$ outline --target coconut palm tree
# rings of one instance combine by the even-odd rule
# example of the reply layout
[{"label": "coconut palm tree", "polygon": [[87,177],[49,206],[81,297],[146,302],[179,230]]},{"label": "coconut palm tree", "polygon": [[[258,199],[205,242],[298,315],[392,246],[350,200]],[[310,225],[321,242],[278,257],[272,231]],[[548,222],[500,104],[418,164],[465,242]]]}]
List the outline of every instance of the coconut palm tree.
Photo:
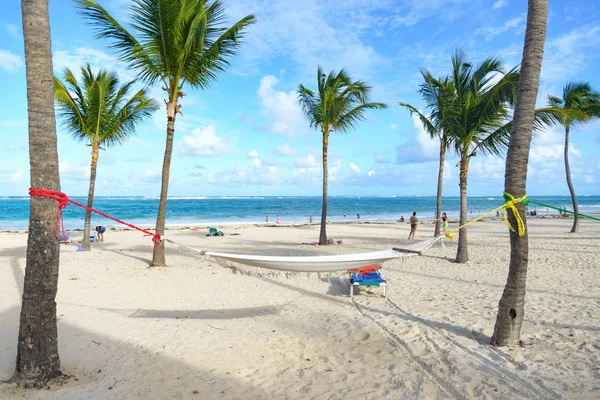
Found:
[{"label": "coconut palm tree", "polygon": [[[93,205],[97,166],[100,149],[122,143],[135,134],[136,127],[154,111],[158,109],[157,103],[153,100],[147,98],[146,89],[141,89],[129,96],[135,81],[131,81],[121,86],[115,73],[104,70],[100,70],[97,74],[93,73],[89,64],[81,69],[82,81],[78,82],[72,71],[67,68],[63,74],[63,81],[56,77],[54,78],[55,98],[63,124],[76,140],[85,142],[91,149],[90,179],[87,204],[90,209]],[[90,233],[91,211],[87,209],[85,217],[83,243],[84,250],[90,250]]]},{"label": "coconut palm tree", "polygon": [[[26,264],[17,347],[16,369],[12,381],[24,387],[41,387],[51,380],[61,376],[60,361],[58,347],[56,308],[55,298],[57,292],[59,265],[59,244],[54,234],[56,218],[57,202],[48,198],[32,196],[30,202],[30,215],[26,256]],[[51,45],[47,0],[22,0],[22,15],[27,85],[28,127],[29,131],[30,183],[32,188],[60,191],[56,130],[54,114]]]},{"label": "coconut palm tree", "polygon": [[320,246],[327,244],[326,226],[327,206],[328,172],[327,162],[329,138],[330,133],[346,133],[357,125],[359,121],[364,120],[367,110],[387,108],[387,104],[369,102],[370,87],[361,81],[353,81],[343,69],[336,74],[334,70],[327,75],[318,66],[317,77],[317,93],[300,84],[297,92],[302,110],[309,121],[310,126],[321,130],[322,136],[323,193],[323,200],[319,241]]},{"label": "coconut palm tree", "polygon": [[449,77],[435,79],[428,70],[421,71],[424,81],[420,86],[419,92],[425,101],[429,114],[425,115],[415,107],[407,103],[399,102],[400,106],[406,107],[409,111],[411,115],[416,115],[431,138],[440,140],[440,146],[437,188],[436,217],[434,236],[440,236],[443,178],[444,164],[446,151],[450,147],[452,138],[449,129],[449,118],[454,97],[454,87],[452,82]]},{"label": "coconut palm tree", "polygon": [[[135,37],[101,6],[93,0],[74,0],[78,3],[80,12],[90,21],[99,38],[105,38],[111,40],[111,47],[117,50],[121,58],[129,67],[137,72],[140,79],[151,85],[160,82],[166,94],[167,128],[166,143],[162,171],[161,192],[156,227],[156,234],[164,235],[169,178],[176,119],[177,114],[182,115],[179,101],[185,94],[182,90],[186,84],[193,88],[206,89],[228,65],[228,57],[233,56],[240,46],[240,42],[247,27],[255,22],[254,15],[248,15],[229,27],[223,26],[225,11],[221,1],[195,0],[133,0],[129,9],[131,24],[136,33]],[[152,266],[166,266],[164,244],[162,240],[154,249]]]},{"label": "coconut palm tree", "polygon": [[[498,58],[487,58],[477,68],[465,60],[465,54],[459,50],[452,56],[452,72],[450,78],[453,83],[455,94],[451,112],[448,118],[449,122],[448,130],[453,138],[454,149],[460,157],[460,173],[459,177],[460,193],[460,226],[467,222],[467,182],[470,160],[479,154],[500,156],[507,147],[510,131],[508,121],[510,116],[511,106],[514,101],[519,74],[516,68],[506,71],[504,65]],[[467,239],[467,227],[460,228],[456,262],[463,263],[468,262]]]},{"label": "coconut palm tree", "polygon": [[[569,136],[571,128],[577,125],[592,121],[594,119],[600,118],[600,93],[593,91],[589,83],[571,82],[564,87],[562,98],[553,96],[549,96],[548,101],[548,108],[543,109],[550,113],[554,113],[556,119],[565,129],[565,138],[564,157],[566,178],[572,201],[574,213],[579,212],[577,200],[574,188],[572,182],[568,155],[569,147]],[[571,233],[577,233],[579,226],[579,216],[575,214]]]},{"label": "coconut palm tree", "polygon": [[[526,184],[529,153],[534,124],[535,108],[544,49],[548,10],[547,0],[529,0],[528,6],[527,23],[516,105],[514,110],[513,125],[507,155],[505,175],[505,191],[516,197],[520,197],[526,195]],[[500,301],[497,318],[491,343],[499,346],[514,345],[518,344],[524,313],[524,303],[528,262],[528,240],[527,231],[522,238],[517,233],[510,231],[511,252],[508,279]],[[516,205],[521,219],[526,223],[525,205],[521,203]],[[515,216],[509,211],[509,220],[513,226],[517,226]]]}]

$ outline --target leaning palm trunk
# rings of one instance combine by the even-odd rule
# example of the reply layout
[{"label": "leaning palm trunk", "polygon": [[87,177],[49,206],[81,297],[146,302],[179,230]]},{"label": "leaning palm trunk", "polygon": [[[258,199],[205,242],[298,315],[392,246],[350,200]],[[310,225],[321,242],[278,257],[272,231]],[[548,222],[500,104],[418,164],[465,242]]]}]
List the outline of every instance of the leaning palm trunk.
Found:
[{"label": "leaning palm trunk", "polygon": [[[20,385],[40,387],[50,380],[61,376],[58,346],[56,308],[55,298],[57,293],[59,262],[59,244],[54,234],[57,204],[54,200],[33,196],[30,201],[30,213],[26,259],[26,265],[17,349],[16,369],[12,380]],[[47,0],[22,0],[22,11],[26,66],[31,187],[60,191],[55,117],[53,95],[53,83],[51,50]]]},{"label": "leaning palm trunk", "polygon": [[328,135],[325,131],[323,134],[323,189],[322,210],[320,231],[319,242],[320,245],[326,245],[327,243],[326,225],[327,213],[328,184],[328,164],[327,160],[328,150]]},{"label": "leaning palm trunk", "polygon": [[[461,160],[460,165],[460,226],[462,226],[467,222],[468,218],[467,189],[468,160]],[[467,227],[462,227],[459,231],[458,249],[455,261],[458,263],[466,263],[468,260],[467,237]]]},{"label": "leaning palm trunk", "polygon": [[[574,188],[572,183],[571,176],[568,154],[569,146],[569,138],[570,128],[568,125],[565,130],[565,138],[564,157],[566,177],[568,186],[572,200],[573,210],[575,213],[579,213],[578,205]],[[576,214],[574,214],[574,219],[572,228],[570,232],[574,233],[578,232],[579,224],[579,216]]]},{"label": "leaning palm trunk", "polygon": [[445,152],[446,149],[445,136],[443,133],[440,142],[440,149],[439,166],[437,188],[436,211],[436,221],[435,225],[434,238],[440,235],[442,199],[443,175],[444,170]]},{"label": "leaning palm trunk", "polygon": [[91,209],[93,205],[94,194],[95,190],[95,185],[97,170],[97,165],[99,154],[99,147],[97,143],[92,143],[92,157],[90,171],[90,181],[88,195],[87,205],[88,209],[86,211],[84,225],[84,229],[83,246],[85,251],[91,250],[90,238],[91,224]]},{"label": "leaning palm trunk", "polygon": [[[173,111],[173,115],[168,115],[167,130],[167,135],[162,172],[161,189],[155,234],[164,235],[165,230],[167,198],[168,192],[171,160],[175,127],[175,115]],[[160,241],[157,245],[154,246],[152,266],[165,266],[166,264],[164,241]],[[168,114],[172,114],[170,110]]]},{"label": "leaning palm trunk", "polygon": [[[526,195],[526,185],[528,162],[536,101],[539,85],[539,80],[543,56],[544,43],[546,34],[547,8],[547,0],[529,0],[527,24],[519,84],[511,134],[507,156],[505,175],[505,191],[517,198]],[[524,315],[524,303],[528,262],[528,237],[526,229],[522,238],[517,233],[510,231],[511,255],[507,282],[499,304],[497,319],[493,335],[491,339],[491,344],[501,346],[518,344]],[[526,217],[525,206],[522,202],[516,206],[526,228]],[[509,221],[513,226],[517,226],[515,216],[509,211]]]}]

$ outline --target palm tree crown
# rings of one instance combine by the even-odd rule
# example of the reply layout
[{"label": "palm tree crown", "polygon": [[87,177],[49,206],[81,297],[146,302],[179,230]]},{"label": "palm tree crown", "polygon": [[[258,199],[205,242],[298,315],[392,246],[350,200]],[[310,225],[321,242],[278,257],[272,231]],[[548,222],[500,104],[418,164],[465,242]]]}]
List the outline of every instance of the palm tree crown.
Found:
[{"label": "palm tree crown", "polygon": [[159,107],[157,103],[147,97],[146,89],[141,89],[129,96],[135,81],[131,81],[121,85],[115,73],[102,69],[95,75],[89,64],[81,69],[82,78],[79,82],[70,69],[65,69],[62,80],[54,76],[55,94],[55,100],[58,106],[58,112],[64,126],[76,140],[107,146],[122,143],[135,133],[135,127]]},{"label": "palm tree crown", "polygon": [[548,111],[553,111],[556,118],[561,124],[567,128],[577,124],[581,124],[595,119],[600,118],[600,94],[593,91],[589,83],[583,83],[571,82],[564,86],[562,99],[551,95],[548,98]]},{"label": "palm tree crown", "polygon": [[186,82],[192,87],[206,88],[228,64],[227,57],[235,54],[239,45],[245,28],[255,22],[255,17],[250,14],[228,28],[221,26],[225,19],[224,7],[219,0],[210,3],[206,0],[133,0],[130,7],[131,25],[137,33],[137,37],[133,35],[117,21],[101,6],[93,0],[74,0],[78,3],[81,13],[92,22],[98,37],[110,39],[112,48],[116,49],[123,61],[138,72],[140,78],[149,84],[161,82],[169,93],[169,102],[175,104],[181,88]]},{"label": "palm tree crown", "polygon": [[336,74],[332,71],[327,75],[323,72],[322,68],[318,66],[317,77],[318,88],[316,93],[302,85],[298,88],[299,100],[303,112],[308,119],[311,127],[318,127],[328,134],[332,132],[345,133],[356,127],[358,122],[365,119],[366,110],[387,108],[387,104],[368,102],[370,87],[361,81],[353,81],[343,69]]}]

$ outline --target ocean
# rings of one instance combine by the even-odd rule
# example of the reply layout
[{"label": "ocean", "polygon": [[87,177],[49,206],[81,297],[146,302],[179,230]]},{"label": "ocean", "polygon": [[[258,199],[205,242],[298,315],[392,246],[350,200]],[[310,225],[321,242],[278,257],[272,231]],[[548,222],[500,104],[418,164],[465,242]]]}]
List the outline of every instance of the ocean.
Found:
[{"label": "ocean", "polygon": [[[278,214],[282,223],[307,223],[311,215],[316,223],[320,221],[321,205],[321,196],[302,197],[257,197],[169,197],[167,208],[167,226],[201,226],[243,224],[264,224],[267,216],[270,224],[275,223]],[[392,222],[403,216],[408,219],[414,210],[422,221],[434,219],[436,197],[371,197],[333,196],[328,198],[328,220],[336,222],[351,221],[373,221]],[[154,227],[158,205],[158,197],[100,197],[95,197],[94,208],[120,219],[144,227]],[[29,213],[29,197],[0,197],[0,229],[27,229]],[[502,196],[478,196],[467,199],[472,218],[503,204]],[[70,204],[64,211],[65,225],[66,229],[83,229],[84,210]],[[600,196],[579,196],[578,200],[581,213],[600,213]],[[571,209],[570,196],[538,196],[531,199],[548,204]],[[443,210],[451,218],[457,218],[459,214],[459,197],[443,197]],[[116,223],[103,217],[93,214],[91,226],[100,225],[117,228],[122,227]],[[537,207],[538,215],[547,215],[546,208]],[[85,204],[87,197],[72,197],[76,201]],[[557,214],[557,211],[549,210],[548,214]]]}]

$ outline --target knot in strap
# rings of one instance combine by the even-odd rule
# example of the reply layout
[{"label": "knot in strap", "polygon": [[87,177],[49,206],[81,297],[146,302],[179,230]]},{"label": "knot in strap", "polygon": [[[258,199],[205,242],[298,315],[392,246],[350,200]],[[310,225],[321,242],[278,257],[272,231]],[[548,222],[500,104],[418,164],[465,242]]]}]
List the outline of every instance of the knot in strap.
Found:
[{"label": "knot in strap", "polygon": [[[510,194],[511,193],[504,192],[503,196],[505,200],[504,208],[502,210],[502,216],[508,228],[513,232],[518,233],[519,237],[523,237],[525,233],[525,225],[515,205],[521,202],[527,204],[527,194],[521,197],[517,198]],[[517,229],[516,231],[509,221],[505,213],[505,209],[511,210],[516,220],[517,224]]]}]

